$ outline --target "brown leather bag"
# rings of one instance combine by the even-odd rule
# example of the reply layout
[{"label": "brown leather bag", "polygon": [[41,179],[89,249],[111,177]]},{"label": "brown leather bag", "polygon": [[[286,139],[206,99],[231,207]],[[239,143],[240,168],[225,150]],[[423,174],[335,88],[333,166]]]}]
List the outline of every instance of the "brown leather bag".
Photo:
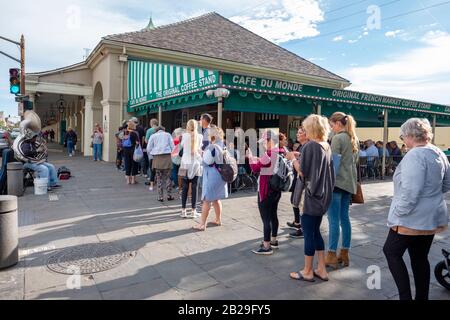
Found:
[{"label": "brown leather bag", "polygon": [[357,182],[357,193],[353,195],[352,196],[352,203],[355,204],[364,204],[364,198],[361,183]]},{"label": "brown leather bag", "polygon": [[357,170],[358,172],[357,191],[356,194],[352,195],[352,204],[364,204],[364,197],[361,182],[361,169],[358,162]]}]

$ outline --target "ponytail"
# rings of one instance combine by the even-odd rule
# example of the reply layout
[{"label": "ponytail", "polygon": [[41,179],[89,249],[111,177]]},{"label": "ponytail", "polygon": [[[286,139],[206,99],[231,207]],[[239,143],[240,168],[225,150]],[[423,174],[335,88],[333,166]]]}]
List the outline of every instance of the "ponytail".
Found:
[{"label": "ponytail", "polygon": [[349,135],[351,140],[352,148],[353,153],[357,153],[359,150],[359,140],[356,134],[356,122],[353,116],[340,112],[336,112],[330,117],[330,121],[335,122],[340,122],[343,126],[345,130]]}]

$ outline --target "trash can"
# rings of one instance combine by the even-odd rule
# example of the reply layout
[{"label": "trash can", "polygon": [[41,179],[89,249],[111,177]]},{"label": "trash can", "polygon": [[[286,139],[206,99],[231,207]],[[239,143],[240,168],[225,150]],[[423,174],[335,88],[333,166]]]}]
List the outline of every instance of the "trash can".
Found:
[{"label": "trash can", "polygon": [[11,195],[19,197],[23,196],[24,192],[23,180],[23,163],[19,162],[12,162],[7,164],[7,187],[8,195]]},{"label": "trash can", "polygon": [[18,204],[16,196],[7,195],[5,196],[0,196],[0,270],[17,264],[19,259],[18,252]]}]

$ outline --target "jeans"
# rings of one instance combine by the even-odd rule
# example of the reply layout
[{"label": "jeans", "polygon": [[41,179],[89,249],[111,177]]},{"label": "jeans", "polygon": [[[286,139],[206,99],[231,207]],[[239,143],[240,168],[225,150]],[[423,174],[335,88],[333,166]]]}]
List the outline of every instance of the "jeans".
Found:
[{"label": "jeans", "polygon": [[133,160],[134,150],[133,146],[129,148],[124,148],[123,151],[123,157],[125,168],[126,176],[136,176],[138,172],[138,163]]},{"label": "jeans", "polygon": [[73,155],[72,154],[74,151],[74,144],[72,140],[68,140],[67,143],[67,150],[69,155]]},{"label": "jeans", "polygon": [[143,158],[141,162],[141,167],[142,171],[140,172],[144,175],[147,175],[148,173],[148,171],[149,161],[147,152],[143,152]]},{"label": "jeans", "polygon": [[25,163],[23,168],[31,170],[37,173],[38,178],[48,178],[48,186],[51,187],[56,186],[58,181],[57,177],[57,173],[55,167],[51,164],[46,162],[41,164],[29,163]]},{"label": "jeans", "polygon": [[153,159],[149,159],[148,176],[150,180],[150,182],[155,182],[156,174],[156,173],[155,169],[152,168],[153,164]]},{"label": "jeans", "polygon": [[343,190],[339,192],[333,192],[332,202],[328,211],[329,229],[329,251],[336,252],[340,236],[340,229],[342,229],[342,249],[350,249],[351,241],[351,224],[349,216],[349,209],[351,197],[351,194]]},{"label": "jeans", "polygon": [[198,178],[197,176],[192,179],[191,180],[186,177],[182,177],[182,208],[186,210],[186,206],[188,195],[189,189],[189,185],[191,185],[191,200],[192,209],[196,209],[197,193],[197,188]]},{"label": "jeans", "polygon": [[415,300],[428,300],[430,280],[430,265],[428,259],[428,255],[435,235],[417,236],[413,236],[401,235],[391,229],[384,246],[383,251],[387,259],[389,268],[394,279],[399,292],[399,296],[400,300],[412,300],[412,296],[409,275],[403,256],[407,249],[410,257],[416,291]]},{"label": "jeans", "polygon": [[102,144],[93,144],[93,153],[94,161],[102,161]]},{"label": "jeans", "polygon": [[268,191],[269,193],[264,201],[260,201],[259,194],[258,197],[258,206],[261,217],[263,222],[264,236],[264,241],[267,242],[271,241],[271,237],[277,237],[279,224],[277,213],[278,207],[279,202],[281,198],[281,192]]},{"label": "jeans", "polygon": [[314,256],[316,251],[324,251],[325,246],[324,245],[324,241],[320,231],[320,228],[323,216],[314,216],[306,214],[302,214],[301,219],[302,228],[304,235],[304,246],[305,256]]},{"label": "jeans", "polygon": [[171,180],[174,184],[176,187],[178,184],[178,173],[180,166],[175,164],[173,164],[171,174]]}]

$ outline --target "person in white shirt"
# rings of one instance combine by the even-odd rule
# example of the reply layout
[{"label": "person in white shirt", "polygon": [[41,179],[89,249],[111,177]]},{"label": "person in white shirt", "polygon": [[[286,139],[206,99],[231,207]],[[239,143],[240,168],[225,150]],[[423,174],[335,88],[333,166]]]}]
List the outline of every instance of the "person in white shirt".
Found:
[{"label": "person in white shirt", "polygon": [[[180,166],[178,174],[182,179],[182,207],[181,218],[196,218],[201,215],[196,211],[197,193],[197,188],[198,178],[202,172],[202,135],[198,133],[198,124],[196,120],[189,120],[186,129],[187,132],[183,134],[180,144],[180,152],[182,155]],[[191,204],[192,212],[188,215],[186,207],[189,190],[191,190]]]},{"label": "person in white shirt", "polygon": [[152,167],[156,172],[158,192],[158,201],[164,202],[164,186],[166,187],[167,195],[167,201],[172,201],[176,199],[172,195],[172,182],[170,179],[170,175],[172,168],[172,161],[171,154],[175,147],[172,137],[170,133],[165,132],[165,128],[161,126],[158,128],[158,132],[151,136],[147,146],[147,151],[148,155],[153,156],[153,160]]}]

